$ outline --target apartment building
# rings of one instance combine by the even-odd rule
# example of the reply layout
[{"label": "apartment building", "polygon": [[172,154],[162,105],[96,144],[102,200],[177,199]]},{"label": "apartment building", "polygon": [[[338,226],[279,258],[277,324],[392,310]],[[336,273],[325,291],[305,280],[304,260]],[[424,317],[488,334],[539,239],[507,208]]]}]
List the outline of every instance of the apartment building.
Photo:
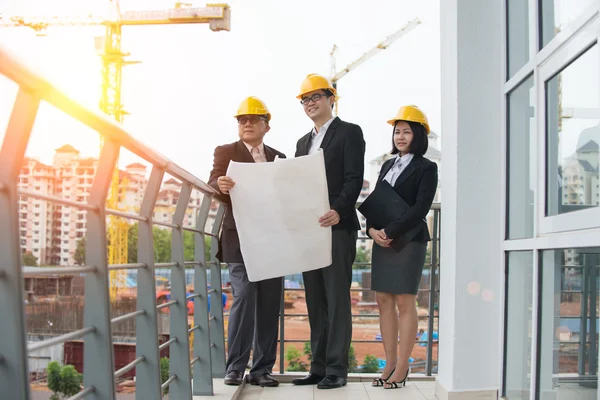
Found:
[{"label": "apartment building", "polygon": [[[77,244],[85,235],[87,226],[86,215],[87,211],[64,206],[50,204],[45,201],[22,196],[19,201],[20,213],[20,244],[23,252],[31,252],[38,260],[38,264],[61,265],[73,265]],[[32,158],[26,158],[20,172],[19,190],[34,192],[78,202],[87,202],[98,166],[98,158],[82,158],[78,150],[67,144],[55,150],[52,165],[46,165]],[[132,163],[119,172],[119,208],[128,212],[138,212],[148,183],[147,167],[140,163]],[[156,221],[171,222],[178,199],[181,184],[173,178],[164,182],[158,197],[153,216]],[[203,196],[197,191],[193,191],[184,221],[185,226],[194,227]],[[218,206],[215,202],[211,207],[206,227],[208,230],[212,229]]]}]

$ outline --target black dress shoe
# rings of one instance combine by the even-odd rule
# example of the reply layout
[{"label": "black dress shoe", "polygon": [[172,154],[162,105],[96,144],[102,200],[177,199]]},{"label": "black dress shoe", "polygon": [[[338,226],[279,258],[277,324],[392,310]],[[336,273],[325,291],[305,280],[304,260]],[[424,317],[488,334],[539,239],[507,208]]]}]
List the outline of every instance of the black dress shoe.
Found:
[{"label": "black dress shoe", "polygon": [[327,375],[323,380],[318,383],[317,388],[320,389],[330,389],[339,388],[346,385],[348,383],[347,382],[346,378],[338,376],[332,375]]},{"label": "black dress shoe", "polygon": [[226,374],[224,381],[225,385],[229,385],[238,386],[242,384],[242,382],[243,374],[237,371],[233,370]]},{"label": "black dress shoe", "polygon": [[306,377],[302,378],[297,378],[292,380],[292,384],[297,385],[315,385],[317,384],[324,379],[324,377],[320,375],[309,373]]},{"label": "black dress shoe", "polygon": [[251,385],[255,385],[263,387],[276,387],[279,385],[279,381],[273,377],[273,376],[268,373],[266,373],[258,377],[250,377],[249,381],[248,381]]}]

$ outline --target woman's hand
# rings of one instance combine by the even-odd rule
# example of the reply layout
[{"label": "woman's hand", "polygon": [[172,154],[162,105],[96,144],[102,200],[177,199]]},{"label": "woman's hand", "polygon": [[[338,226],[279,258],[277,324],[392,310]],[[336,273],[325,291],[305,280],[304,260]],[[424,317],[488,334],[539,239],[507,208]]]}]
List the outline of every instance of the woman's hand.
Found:
[{"label": "woman's hand", "polygon": [[378,230],[374,228],[370,228],[369,230],[369,234],[378,245],[382,247],[390,247],[390,242],[391,244],[392,239],[388,239],[384,231],[382,230]]}]

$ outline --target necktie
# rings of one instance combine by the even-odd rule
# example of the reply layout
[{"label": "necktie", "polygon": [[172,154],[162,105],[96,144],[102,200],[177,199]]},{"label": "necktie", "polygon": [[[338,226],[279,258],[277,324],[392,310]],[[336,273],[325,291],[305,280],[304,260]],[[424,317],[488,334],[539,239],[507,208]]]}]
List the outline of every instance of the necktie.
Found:
[{"label": "necktie", "polygon": [[261,155],[258,147],[253,147],[251,150],[251,154],[255,162],[264,162],[264,161]]}]

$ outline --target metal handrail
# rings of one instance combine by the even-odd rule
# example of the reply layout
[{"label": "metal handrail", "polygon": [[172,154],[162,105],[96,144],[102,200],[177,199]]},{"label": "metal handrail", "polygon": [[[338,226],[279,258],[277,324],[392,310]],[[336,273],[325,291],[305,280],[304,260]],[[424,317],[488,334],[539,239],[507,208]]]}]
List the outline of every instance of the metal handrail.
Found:
[{"label": "metal handrail", "polygon": [[[430,263],[426,264],[432,272],[430,275],[429,288],[425,289],[418,289],[418,292],[429,292],[428,317],[428,335],[426,341],[417,340],[415,343],[426,343],[425,376],[431,376],[433,372],[433,344],[437,343],[437,339],[433,340],[433,329],[434,319],[439,319],[439,315],[434,314],[434,295],[440,291],[436,287],[436,277],[440,276],[434,272],[439,268],[439,262],[437,258],[439,254],[440,238],[440,231],[441,205],[438,203],[433,203],[430,209],[434,213],[433,218],[433,227],[431,259]],[[289,291],[305,291],[305,288],[286,288],[284,282],[282,282],[282,289],[283,293],[281,301],[279,319],[280,319],[279,328],[279,363],[280,373],[284,375],[285,357],[285,343],[299,343],[310,342],[310,338],[302,339],[285,339],[285,317],[308,317],[308,313],[286,313],[284,305],[285,297],[285,293]],[[358,314],[352,313],[351,318],[378,318],[380,314]],[[381,343],[380,340],[355,339],[350,343]],[[360,288],[351,288],[350,292],[367,292],[372,289]],[[352,263],[356,266],[371,266],[370,262]],[[373,240],[369,237],[365,237],[366,240]]]},{"label": "metal handrail", "polygon": [[[27,66],[11,52],[0,46],[0,73],[16,83],[19,90],[0,152],[3,164],[0,174],[0,227],[2,234],[19,237],[19,216],[17,206],[20,195],[86,211],[88,237],[86,248],[89,265],[78,267],[20,268],[21,251],[17,240],[0,240],[0,280],[9,290],[0,292],[0,315],[15,315],[15,323],[0,325],[0,337],[7,338],[0,343],[0,359],[6,373],[0,374],[0,386],[8,388],[7,397],[29,399],[29,381],[23,372],[27,370],[27,353],[83,337],[85,344],[84,359],[97,365],[85,369],[84,380],[86,387],[70,400],[80,399],[95,392],[103,399],[113,398],[115,391],[115,378],[136,367],[139,397],[156,399],[160,397],[161,385],[157,382],[159,359],[154,267],[173,267],[172,306],[178,307],[171,317],[171,340],[180,340],[186,344],[170,350],[172,377],[162,385],[162,390],[179,377],[180,382],[172,388],[173,398],[189,397],[193,394],[212,393],[211,371],[219,375],[224,367],[224,351],[223,328],[217,323],[208,324],[206,281],[206,266],[212,269],[212,287],[220,287],[219,265],[214,258],[225,205],[217,199],[215,190],[201,180],[133,137],[105,115],[88,109],[68,97],[35,71]],[[87,202],[79,202],[18,189],[18,173],[23,162],[33,124],[42,100],[48,103],[99,133],[104,140],[94,181]],[[41,274],[81,274],[85,275],[84,328],[31,345],[26,346],[25,317],[22,277]],[[121,147],[151,163],[153,167],[139,214],[105,208],[111,178]],[[194,232],[196,242],[195,261],[195,290],[203,301],[196,303],[195,323],[199,331],[194,340],[194,389],[191,388],[190,355],[186,348],[188,344],[186,294],[184,280],[182,244],[183,220],[192,189],[205,195],[195,228],[186,229]],[[140,239],[138,246],[139,263],[107,265],[106,253],[98,252],[97,248],[106,248],[106,214],[139,221]],[[138,310],[111,319],[108,286],[108,270],[138,269]],[[143,315],[136,322],[138,352],[144,354],[114,373],[111,324]],[[165,173],[183,182],[173,223],[152,222],[152,211]],[[151,231],[152,225],[160,225],[173,228],[171,263],[155,264]],[[219,202],[219,206],[211,233],[204,229],[212,200]],[[212,237],[213,255],[209,261],[204,259],[204,236]],[[223,323],[221,303],[213,308],[213,317]],[[214,334],[210,341],[202,334],[210,330]],[[211,293],[215,304],[221,290]]]}]

